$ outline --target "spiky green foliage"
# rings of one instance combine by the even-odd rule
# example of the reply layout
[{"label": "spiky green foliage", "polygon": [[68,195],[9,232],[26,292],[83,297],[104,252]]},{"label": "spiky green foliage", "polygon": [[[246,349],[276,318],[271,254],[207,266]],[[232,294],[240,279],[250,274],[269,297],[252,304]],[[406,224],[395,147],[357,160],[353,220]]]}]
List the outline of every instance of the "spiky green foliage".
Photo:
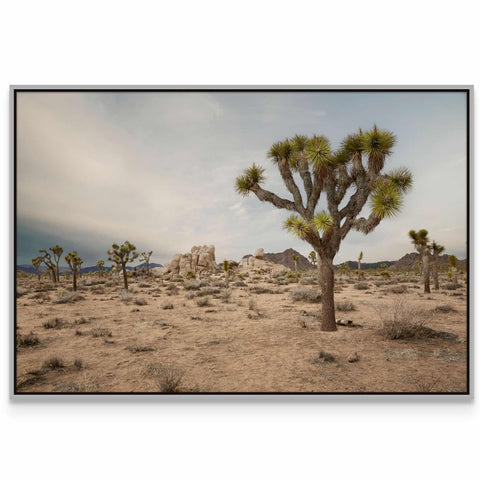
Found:
[{"label": "spiky green foliage", "polygon": [[411,238],[412,242],[415,246],[425,246],[427,245],[429,241],[428,236],[428,231],[425,229],[421,229],[417,232],[414,230],[410,230],[409,233],[409,237]]},{"label": "spiky green foliage", "polygon": [[445,251],[445,247],[441,245],[434,241],[432,241],[431,246],[432,252],[437,255],[438,255],[444,252]]},{"label": "spiky green foliage", "polygon": [[291,157],[294,155],[295,151],[294,144],[290,140],[286,139],[286,140],[282,142],[278,142],[274,143],[268,152],[267,157],[271,159],[276,163],[281,162],[279,161],[285,160],[290,161]]},{"label": "spiky green foliage", "polygon": [[401,193],[395,185],[387,180],[383,181],[379,181],[374,188],[370,198],[370,207],[373,214],[381,219],[388,217],[393,217],[399,214],[403,203]]},{"label": "spiky green foliage", "polygon": [[363,251],[361,251],[358,258],[358,261],[361,261],[363,258]]},{"label": "spiky green foliage", "polygon": [[296,215],[291,215],[284,221],[284,228],[289,231],[294,235],[301,239],[305,239],[305,238],[311,230],[311,226],[309,222],[302,218]]},{"label": "spiky green foliage", "polygon": [[32,259],[31,262],[37,273],[37,274],[39,281],[41,277],[40,268],[40,267],[43,261],[41,257],[36,257]]},{"label": "spiky green foliage", "polygon": [[333,222],[332,218],[329,213],[324,210],[322,210],[313,217],[312,224],[316,231],[319,231],[324,233],[330,231],[333,226]]},{"label": "spiky green foliage", "polygon": [[317,255],[315,251],[311,251],[309,254],[308,258],[311,264],[315,267],[317,264]]},{"label": "spiky green foliage", "polygon": [[249,168],[247,168],[241,176],[237,177],[235,187],[236,192],[243,196],[248,196],[251,190],[255,185],[259,185],[263,183],[265,179],[265,174],[264,176],[265,168],[257,166],[255,163]]},{"label": "spiky green foliage", "polygon": [[147,275],[150,275],[149,265],[150,263],[150,259],[153,252],[154,251],[150,251],[148,252],[142,252],[141,255],[142,259],[143,257],[144,262],[146,265],[146,269]]},{"label": "spiky green foliage", "polygon": [[400,191],[398,192],[404,193],[408,192],[412,188],[413,182],[413,177],[410,171],[406,168],[401,168],[394,170],[388,174],[388,178],[391,183]]},{"label": "spiky green foliage", "polygon": [[375,125],[372,129],[364,133],[361,138],[362,140],[362,151],[372,157],[384,157],[391,154],[393,146],[395,145],[396,139],[395,135],[390,131],[378,129]]},{"label": "spiky green foliage", "polygon": [[457,257],[456,259],[455,255],[450,255],[449,258],[449,263],[451,267],[456,268],[457,266]]},{"label": "spiky green foliage", "polygon": [[318,168],[326,166],[332,163],[332,153],[331,149],[330,144],[327,138],[323,136],[313,136],[308,142],[306,148],[306,158],[309,162],[314,168]]}]

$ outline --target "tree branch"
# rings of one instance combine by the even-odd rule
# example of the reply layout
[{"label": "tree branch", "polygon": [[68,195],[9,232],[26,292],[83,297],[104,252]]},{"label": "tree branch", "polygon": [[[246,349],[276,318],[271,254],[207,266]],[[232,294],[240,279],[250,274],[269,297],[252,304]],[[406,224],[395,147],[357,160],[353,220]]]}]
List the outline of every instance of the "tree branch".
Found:
[{"label": "tree branch", "polygon": [[284,199],[269,191],[265,190],[256,183],[250,190],[256,195],[259,200],[264,202],[268,202],[272,204],[278,208],[294,211],[299,213],[294,202],[290,201],[291,200]]},{"label": "tree branch", "polygon": [[297,208],[296,210],[302,215],[304,214],[305,210],[303,203],[302,197],[299,189],[295,182],[289,165],[287,160],[284,159],[278,162],[278,167],[283,180],[287,188],[290,192],[294,198],[294,202]]}]

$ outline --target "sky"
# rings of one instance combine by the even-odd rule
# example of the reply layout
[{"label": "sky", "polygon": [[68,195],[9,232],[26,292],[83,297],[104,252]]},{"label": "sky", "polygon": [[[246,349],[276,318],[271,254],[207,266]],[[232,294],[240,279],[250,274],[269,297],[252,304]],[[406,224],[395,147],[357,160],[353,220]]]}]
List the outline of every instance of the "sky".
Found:
[{"label": "sky", "polygon": [[[291,247],[306,256],[312,248],[283,229],[283,221],[292,213],[261,202],[253,194],[245,199],[234,191],[235,178],[254,162],[266,168],[265,188],[290,199],[275,165],[265,155],[273,143],[296,134],[326,135],[335,149],[346,135],[377,126],[394,132],[397,138],[393,154],[387,159],[385,171],[403,166],[410,168],[414,178],[413,189],[406,195],[401,215],[385,220],[369,235],[351,231],[342,243],[334,263],[355,260],[363,250],[363,262],[394,260],[414,250],[407,235],[409,230],[428,229],[431,238],[446,247],[446,253],[466,257],[467,155],[466,132],[466,94],[462,92],[271,92],[72,92],[18,92],[17,100],[17,264],[29,264],[39,249],[59,244],[66,252],[76,250],[87,266],[108,258],[107,251],[113,243],[128,240],[136,245],[139,252],[153,250],[152,262],[167,264],[174,254],[188,252],[193,245],[215,244],[217,262],[227,259],[238,260],[261,247],[267,252],[279,252]],[[369,215],[368,203],[361,214]],[[316,210],[326,208],[322,200]]]}]

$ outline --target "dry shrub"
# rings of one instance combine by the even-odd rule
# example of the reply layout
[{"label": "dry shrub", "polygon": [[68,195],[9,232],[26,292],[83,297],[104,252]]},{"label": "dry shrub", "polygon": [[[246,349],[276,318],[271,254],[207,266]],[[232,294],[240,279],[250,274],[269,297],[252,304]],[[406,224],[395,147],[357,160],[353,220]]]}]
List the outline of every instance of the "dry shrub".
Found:
[{"label": "dry shrub", "polygon": [[42,324],[43,328],[48,329],[59,329],[63,327],[64,325],[64,323],[62,319],[58,318],[54,318],[46,321]]},{"label": "dry shrub", "polygon": [[64,368],[65,368],[65,366],[64,361],[60,358],[55,356],[48,359],[43,362],[42,369],[45,370],[60,370]]},{"label": "dry shrub", "polygon": [[198,307],[203,307],[210,306],[211,304],[208,297],[204,297],[206,298],[202,298],[198,299],[196,303]]},{"label": "dry shrub", "polygon": [[355,288],[358,290],[367,290],[371,287],[366,283],[362,282],[355,284]]},{"label": "dry shrub", "polygon": [[355,305],[350,301],[348,300],[344,300],[342,301],[337,303],[336,305],[336,309],[339,311],[346,312],[355,311],[356,309]]},{"label": "dry shrub", "polygon": [[185,373],[183,369],[177,366],[172,362],[165,364],[150,364],[145,366],[143,373],[144,375],[156,378],[160,392],[165,393],[176,393],[180,391],[180,387]]},{"label": "dry shrub", "polygon": [[25,335],[17,334],[16,341],[17,339],[17,347],[32,347],[36,346],[40,344],[40,340],[38,336],[32,332],[30,332],[30,334]]},{"label": "dry shrub", "polygon": [[447,313],[456,312],[457,310],[453,307],[449,305],[440,305],[436,307],[432,310],[432,311],[436,313]]},{"label": "dry shrub", "polygon": [[311,288],[307,287],[300,286],[294,288],[291,292],[292,300],[296,302],[297,301],[306,301],[314,303],[321,303],[321,293],[316,289]]},{"label": "dry shrub", "polygon": [[399,286],[395,286],[390,289],[390,292],[396,294],[403,294],[407,293],[407,286],[405,285],[397,285]]},{"label": "dry shrub", "polygon": [[96,338],[99,337],[111,337],[112,335],[112,331],[106,328],[102,328],[98,327],[91,330],[91,335]]},{"label": "dry shrub", "polygon": [[165,303],[162,307],[162,309],[166,310],[173,309],[174,309],[174,307],[173,303]]},{"label": "dry shrub", "polygon": [[144,298],[140,297],[141,298],[136,298],[134,303],[139,306],[147,305],[148,302]]},{"label": "dry shrub", "polygon": [[185,280],[183,285],[186,291],[187,290],[199,290],[201,287],[201,282],[197,280]]},{"label": "dry shrub", "polygon": [[403,299],[397,297],[390,305],[390,307],[384,307],[376,311],[382,321],[382,335],[386,338],[392,340],[418,338],[424,336],[426,315],[425,311],[413,306]]},{"label": "dry shrub", "polygon": [[61,304],[70,303],[78,301],[85,300],[85,297],[81,295],[76,292],[70,292],[72,293],[67,293],[61,294],[58,298],[56,302],[57,304]]},{"label": "dry shrub", "polygon": [[317,363],[332,363],[336,361],[336,359],[334,355],[327,352],[323,350],[322,349],[319,353],[318,357],[314,360]]}]

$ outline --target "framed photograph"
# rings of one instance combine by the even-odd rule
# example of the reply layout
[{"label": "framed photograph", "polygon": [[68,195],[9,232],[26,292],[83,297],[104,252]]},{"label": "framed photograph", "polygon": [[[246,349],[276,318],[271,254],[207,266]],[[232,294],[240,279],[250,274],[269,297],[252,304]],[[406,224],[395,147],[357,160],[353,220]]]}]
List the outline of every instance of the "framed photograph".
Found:
[{"label": "framed photograph", "polygon": [[469,275],[469,200],[470,125],[472,86],[400,87],[17,87],[11,87],[12,148],[14,209],[14,317],[12,321],[13,395],[237,395],[241,394],[338,395],[466,395],[470,394]]}]

